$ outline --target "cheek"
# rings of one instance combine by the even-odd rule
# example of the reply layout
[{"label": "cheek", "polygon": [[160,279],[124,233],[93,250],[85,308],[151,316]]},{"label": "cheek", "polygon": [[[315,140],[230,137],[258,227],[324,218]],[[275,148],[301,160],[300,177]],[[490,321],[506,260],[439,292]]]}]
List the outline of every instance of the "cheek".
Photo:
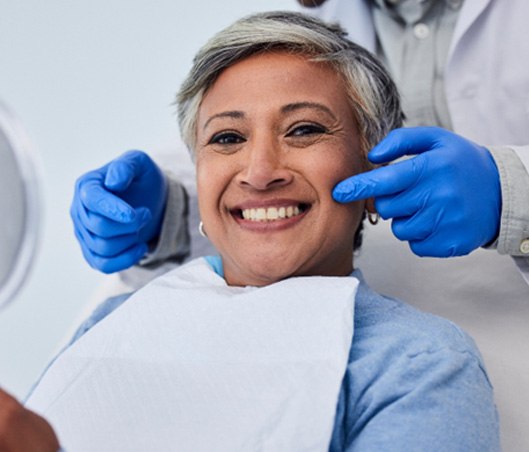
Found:
[{"label": "cheek", "polygon": [[211,223],[218,219],[221,206],[221,201],[229,187],[234,175],[233,165],[226,161],[226,157],[211,154],[197,159],[196,168],[197,191],[199,202],[199,208],[200,214],[204,223],[208,222],[212,228]]},{"label": "cheek", "polygon": [[349,229],[357,224],[361,218],[363,212],[365,208],[365,201],[362,200],[344,204],[336,202],[331,197],[331,201],[330,208],[332,211],[331,217],[338,223],[338,228],[342,225],[347,225],[344,229]]},{"label": "cheek", "polygon": [[[354,175],[365,171],[366,167],[361,157],[359,149],[353,149],[343,146],[334,149],[311,164],[311,172],[314,178],[314,182],[319,186],[320,198],[325,204],[329,219],[337,230],[344,231],[354,234],[360,222],[365,205],[365,201],[359,201],[345,204],[337,203],[332,197],[332,191],[338,183]],[[349,235],[345,232],[345,236]]]},{"label": "cheek", "polygon": [[352,253],[354,249],[354,239],[361,222],[364,209],[364,201],[352,202],[354,203],[336,205],[332,207],[333,211],[332,217],[333,221],[328,226],[327,234],[336,250],[347,250]]},{"label": "cheek", "polygon": [[320,180],[320,184],[329,190],[329,196],[336,184],[354,175],[362,173],[366,170],[366,165],[360,155],[360,151],[353,151],[349,149],[339,149],[328,153],[323,154],[320,158],[314,161],[311,165],[311,171]]},{"label": "cheek", "polygon": [[213,165],[206,159],[197,160],[196,170],[197,192],[199,203],[199,209],[202,220],[205,220],[214,213],[215,207],[217,204],[216,199],[219,194],[219,183],[218,172],[213,170]]}]

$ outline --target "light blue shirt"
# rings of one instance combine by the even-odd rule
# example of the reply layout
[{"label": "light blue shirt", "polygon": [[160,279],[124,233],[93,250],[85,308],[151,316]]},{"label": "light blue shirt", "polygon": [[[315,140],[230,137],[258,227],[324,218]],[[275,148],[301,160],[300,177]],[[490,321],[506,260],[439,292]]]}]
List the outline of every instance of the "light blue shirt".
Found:
[{"label": "light blue shirt", "polygon": [[[418,311],[406,304],[377,294],[368,287],[357,269],[352,275],[360,280],[355,306],[354,335],[347,368],[340,392],[330,450],[335,451],[451,451],[499,451],[499,426],[491,387],[481,357],[472,340],[461,330],[451,322]],[[107,300],[81,325],[68,347],[127,300],[129,294]],[[219,257],[207,257],[208,263],[222,277],[222,264]]]}]

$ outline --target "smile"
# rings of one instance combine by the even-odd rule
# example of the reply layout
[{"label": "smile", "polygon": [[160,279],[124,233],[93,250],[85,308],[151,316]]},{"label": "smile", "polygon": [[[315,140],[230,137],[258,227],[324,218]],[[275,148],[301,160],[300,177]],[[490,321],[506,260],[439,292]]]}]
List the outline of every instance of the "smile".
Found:
[{"label": "smile", "polygon": [[310,209],[310,204],[302,203],[293,203],[288,205],[274,205],[264,206],[248,207],[232,210],[232,214],[238,219],[252,222],[263,223],[268,223],[288,220],[301,215]]}]

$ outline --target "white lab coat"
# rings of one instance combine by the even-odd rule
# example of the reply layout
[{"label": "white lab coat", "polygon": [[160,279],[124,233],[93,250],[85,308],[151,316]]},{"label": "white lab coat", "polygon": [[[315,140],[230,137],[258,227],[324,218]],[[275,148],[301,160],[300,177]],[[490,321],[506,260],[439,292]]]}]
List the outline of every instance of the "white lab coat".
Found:
[{"label": "white lab coat", "polygon": [[[529,169],[529,35],[527,31],[529,24],[529,2],[525,0],[464,0],[455,30],[445,72],[445,83],[446,95],[454,131],[483,145],[515,145],[524,146],[517,154]],[[375,30],[369,0],[328,0],[318,9],[302,9],[327,21],[338,21],[348,32],[351,40],[375,52]]]},{"label": "white lab coat", "polygon": [[[355,261],[363,271],[367,280],[377,291],[399,297],[419,307],[454,320],[472,334],[482,351],[495,389],[502,427],[503,450],[529,450],[529,438],[525,429],[529,422],[529,365],[527,359],[527,348],[529,344],[529,289],[510,258],[488,250],[478,250],[466,257],[453,259],[423,259],[413,256],[406,244],[398,242],[392,235],[388,223],[367,228],[360,256]],[[525,0],[464,0],[456,26],[445,72],[446,97],[455,132],[483,145],[518,145],[515,152],[529,171],[529,30],[529,2]],[[351,39],[371,51],[375,50],[375,31],[369,0],[329,0],[318,8],[302,10],[328,21],[339,22],[348,32]],[[517,258],[517,265],[529,283],[529,258]]]}]

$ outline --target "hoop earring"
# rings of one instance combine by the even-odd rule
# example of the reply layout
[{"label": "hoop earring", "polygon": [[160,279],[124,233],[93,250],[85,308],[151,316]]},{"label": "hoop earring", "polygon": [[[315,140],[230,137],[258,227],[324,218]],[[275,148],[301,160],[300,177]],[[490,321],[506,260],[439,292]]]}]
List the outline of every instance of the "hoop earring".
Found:
[{"label": "hoop earring", "polygon": [[379,214],[377,213],[375,213],[367,212],[367,216],[368,220],[371,225],[376,225],[378,222],[380,218]]},{"label": "hoop earring", "polygon": [[199,232],[201,236],[207,238],[207,234],[206,234],[204,229],[204,225],[202,221],[200,221],[198,227]]}]

